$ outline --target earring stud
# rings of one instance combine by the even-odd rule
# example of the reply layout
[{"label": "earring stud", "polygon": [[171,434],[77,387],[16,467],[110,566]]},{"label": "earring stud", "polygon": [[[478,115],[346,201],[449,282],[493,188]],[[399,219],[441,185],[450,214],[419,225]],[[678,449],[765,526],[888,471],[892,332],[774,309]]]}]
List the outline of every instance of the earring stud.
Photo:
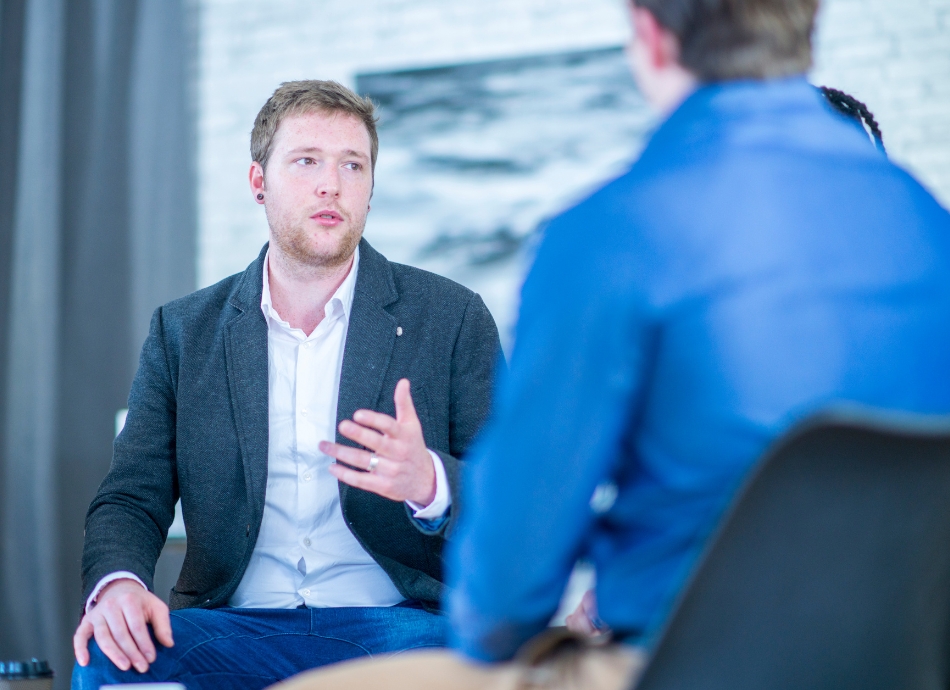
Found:
[{"label": "earring stud", "polygon": [[264,198],[264,197],[263,193],[258,193],[256,198],[259,200],[263,200]]}]

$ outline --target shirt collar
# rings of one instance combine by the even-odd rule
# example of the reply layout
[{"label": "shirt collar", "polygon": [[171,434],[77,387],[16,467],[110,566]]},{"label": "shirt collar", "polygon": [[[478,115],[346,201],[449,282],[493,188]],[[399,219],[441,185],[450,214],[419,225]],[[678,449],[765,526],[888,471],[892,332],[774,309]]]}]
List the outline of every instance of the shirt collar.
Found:
[{"label": "shirt collar", "polygon": [[[360,257],[359,245],[357,246],[350,271],[345,279],[338,288],[328,302],[325,308],[325,317],[329,316],[337,310],[341,311],[344,318],[348,321],[354,297]],[[261,304],[261,309],[266,319],[280,324],[289,326],[273,307],[269,285],[269,248],[264,258],[263,269],[263,280]]]}]

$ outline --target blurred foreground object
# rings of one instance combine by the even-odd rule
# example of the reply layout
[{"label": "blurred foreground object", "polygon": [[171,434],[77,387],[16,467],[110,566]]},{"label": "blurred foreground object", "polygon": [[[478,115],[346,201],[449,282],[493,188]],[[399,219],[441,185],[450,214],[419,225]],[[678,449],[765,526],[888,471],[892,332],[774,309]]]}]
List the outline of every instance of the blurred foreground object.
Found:
[{"label": "blurred foreground object", "polygon": [[[700,87],[661,125],[632,170],[550,224],[524,288],[511,368],[485,434],[474,450],[465,489],[471,500],[448,557],[455,587],[449,597],[456,646],[468,656],[490,662],[509,658],[520,644],[546,627],[577,558],[594,563],[599,616],[629,641],[648,640],[662,622],[711,530],[755,461],[792,424],[815,411],[842,401],[930,414],[950,414],[950,217],[918,183],[876,151],[853,125],[833,115],[804,78],[721,82]],[[613,506],[596,513],[589,504],[593,493],[607,481],[618,487]]]},{"label": "blurred foreground object", "polygon": [[[636,39],[628,51],[637,82],[650,103],[668,115],[629,172],[550,223],[524,288],[510,374],[501,384],[489,426],[474,450],[464,486],[470,501],[448,556],[453,646],[475,661],[504,661],[548,624],[576,559],[590,560],[596,571],[597,612],[618,639],[629,645],[651,645],[725,508],[758,459],[790,426],[817,411],[845,402],[926,414],[950,414],[950,216],[914,179],[888,161],[852,123],[836,115],[803,76],[811,61],[810,41],[816,4],[808,0],[744,0],[740,3],[640,0],[630,6]],[[611,506],[590,499],[607,482],[617,487]]]},{"label": "blurred foreground object", "polygon": [[104,685],[98,690],[113,690],[116,688],[135,688],[135,690],[186,690],[185,686],[180,683],[125,683],[121,685]]},{"label": "blurred foreground object", "polygon": [[51,690],[54,675],[47,661],[34,659],[27,661],[14,661],[0,662],[0,690]]},{"label": "blurred foreground object", "polygon": [[948,686],[948,631],[950,627],[950,444],[950,417],[932,418],[854,410],[817,416],[789,433],[769,453],[729,513],[671,617],[637,690],[663,690],[688,686],[710,690],[796,689],[827,690],[922,690]]}]

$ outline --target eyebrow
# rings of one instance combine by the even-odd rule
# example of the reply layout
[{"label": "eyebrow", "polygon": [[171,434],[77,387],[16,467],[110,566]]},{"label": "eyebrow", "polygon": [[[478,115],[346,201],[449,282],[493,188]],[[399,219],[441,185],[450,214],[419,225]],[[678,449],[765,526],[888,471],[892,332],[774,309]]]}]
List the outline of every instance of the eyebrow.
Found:
[{"label": "eyebrow", "polygon": [[[309,153],[323,153],[324,151],[318,147],[302,147],[291,150],[287,155],[291,156]],[[364,153],[351,149],[347,149],[342,152],[343,157],[356,157],[368,160],[369,156]]]}]

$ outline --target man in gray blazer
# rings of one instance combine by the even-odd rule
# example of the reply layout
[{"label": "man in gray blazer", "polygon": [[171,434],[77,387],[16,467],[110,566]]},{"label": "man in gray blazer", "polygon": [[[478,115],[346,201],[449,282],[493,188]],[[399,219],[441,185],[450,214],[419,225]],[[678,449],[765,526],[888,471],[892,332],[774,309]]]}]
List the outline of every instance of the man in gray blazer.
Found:
[{"label": "man in gray blazer", "polygon": [[[442,588],[442,545],[458,514],[459,461],[487,415],[494,366],[501,353],[495,323],[478,295],[442,277],[388,261],[361,238],[371,197],[378,144],[372,103],[334,82],[307,81],[282,84],[263,107],[252,131],[250,185],[257,202],[265,206],[271,240],[246,271],[156,310],[130,395],[126,426],[115,442],[113,464],[88,512],[82,570],[86,609],[74,639],[77,661],[72,687],[97,689],[102,684],[177,680],[189,687],[261,688],[305,669],[355,657],[444,644],[445,626],[437,610]],[[187,555],[168,607],[151,592],[154,568],[180,497],[188,536]]]}]

